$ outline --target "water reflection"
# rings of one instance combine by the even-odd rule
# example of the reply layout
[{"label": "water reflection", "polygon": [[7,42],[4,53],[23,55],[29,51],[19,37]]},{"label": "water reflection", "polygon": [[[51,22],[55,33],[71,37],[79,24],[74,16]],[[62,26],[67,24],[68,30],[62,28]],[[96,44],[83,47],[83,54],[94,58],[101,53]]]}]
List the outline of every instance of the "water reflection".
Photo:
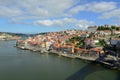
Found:
[{"label": "water reflection", "polygon": [[[119,71],[109,70],[100,66],[101,65],[97,66],[93,64],[89,64],[85,66],[75,73],[67,78],[66,80],[86,80],[86,78],[86,77],[90,77],[88,78],[87,79],[88,80],[106,80],[108,77],[109,80],[120,80],[120,72]],[[116,73],[116,75],[112,75],[112,71]],[[113,77],[112,76],[115,76],[115,79],[113,78],[113,79],[109,77]],[[92,79],[90,79],[92,73],[92,76],[93,74]],[[111,71],[111,74],[109,74],[109,71]],[[103,74],[103,75],[101,78],[100,75]],[[107,74],[103,73],[106,71]]]}]

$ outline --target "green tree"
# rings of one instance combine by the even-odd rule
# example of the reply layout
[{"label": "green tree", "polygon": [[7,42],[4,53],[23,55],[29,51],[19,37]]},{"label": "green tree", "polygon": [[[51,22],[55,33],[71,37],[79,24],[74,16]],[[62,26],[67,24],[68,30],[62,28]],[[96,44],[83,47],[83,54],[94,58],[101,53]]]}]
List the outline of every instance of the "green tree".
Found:
[{"label": "green tree", "polygon": [[116,26],[111,26],[111,29],[116,29]]},{"label": "green tree", "polygon": [[[82,47],[80,46],[84,45],[84,40],[85,38],[77,36],[73,37],[66,42],[69,42],[74,43],[76,48],[77,47]],[[75,45],[76,40],[78,42],[77,45],[76,43]]]},{"label": "green tree", "polygon": [[78,36],[74,36],[76,37],[73,37],[67,41],[71,42],[78,41],[80,40],[80,37]]},{"label": "green tree", "polygon": [[101,30],[101,28],[102,27],[98,26],[97,30]]},{"label": "green tree", "polygon": [[79,41],[79,42],[74,46],[78,48],[82,46],[83,44],[84,43]]},{"label": "green tree", "polygon": [[98,44],[97,42],[96,45],[104,46],[106,44],[104,40],[105,39],[100,39]]},{"label": "green tree", "polygon": [[116,27],[116,30],[120,30],[120,27]]}]

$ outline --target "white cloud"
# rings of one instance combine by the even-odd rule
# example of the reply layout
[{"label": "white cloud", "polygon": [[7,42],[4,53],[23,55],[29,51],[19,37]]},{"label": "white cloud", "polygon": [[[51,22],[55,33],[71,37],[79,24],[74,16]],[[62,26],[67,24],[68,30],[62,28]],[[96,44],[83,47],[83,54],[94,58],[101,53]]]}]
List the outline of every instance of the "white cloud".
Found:
[{"label": "white cloud", "polygon": [[52,25],[57,26],[64,26],[73,25],[73,26],[81,28],[81,29],[84,28],[84,29],[91,25],[94,25],[94,22],[85,20],[79,20],[72,18],[63,18],[63,19],[49,20],[39,20],[34,22],[35,25],[39,25],[42,26],[40,25],[45,26],[54,26]]},{"label": "white cloud", "polygon": [[108,12],[103,13],[99,18],[101,19],[105,19],[114,18],[120,19],[120,9],[116,9]]},{"label": "white cloud", "polygon": [[35,22],[35,24],[46,26],[50,26],[53,25],[53,21],[49,20],[42,20],[44,21],[38,20],[40,21]]},{"label": "white cloud", "polygon": [[[85,11],[100,12],[104,12],[112,10],[116,8],[116,3],[114,2],[93,2],[80,5],[79,5],[75,7],[72,6],[78,2],[74,0],[0,0],[0,17],[9,17],[10,20],[10,18],[21,19],[41,19],[59,17],[66,17],[71,15],[71,17],[73,13],[78,13],[80,11]],[[66,11],[67,9],[68,11],[68,12]],[[70,8],[73,7],[72,9]],[[70,13],[72,14],[69,14]]]},{"label": "white cloud", "polygon": [[62,26],[68,23],[73,23],[73,20],[75,23],[74,19],[70,18],[65,18],[61,19],[51,20],[50,19],[44,20],[39,20],[34,22],[34,24],[38,25],[49,26],[55,25],[60,26]]},{"label": "white cloud", "polygon": [[22,15],[22,11],[20,11],[20,10],[16,8],[12,8],[10,9],[7,7],[0,7],[0,17],[13,17]]},{"label": "white cloud", "polygon": [[76,26],[82,29],[85,28],[83,29],[87,29],[88,26],[96,24],[94,22],[85,20],[80,20],[79,23],[76,24]]},{"label": "white cloud", "polygon": [[[78,20],[74,18],[64,18],[67,17],[73,17],[74,14],[79,12],[82,11],[86,11],[98,13],[102,13],[100,15],[102,14],[101,18],[109,18],[116,17],[116,18],[120,17],[120,9],[116,9],[117,5],[117,3],[113,2],[104,2],[106,1],[98,2],[92,2],[75,6],[74,4],[78,3],[77,2],[76,0],[0,0],[0,18],[9,18],[12,22],[16,23],[33,24],[46,26],[50,26],[54,25],[59,26],[64,26],[70,24],[74,24],[74,25],[82,28],[93,24],[95,23],[90,21],[84,20]],[[22,22],[21,23],[22,19],[29,20],[34,20],[30,22]],[[39,21],[33,21],[37,19]],[[55,19],[57,18],[62,18],[60,19]],[[50,19],[52,18],[53,20]],[[76,7],[73,7],[74,6]]]},{"label": "white cloud", "polygon": [[14,15],[14,18],[22,19],[39,18],[39,19],[42,18],[56,17],[67,16],[67,13],[66,15],[65,10],[69,8],[73,5],[74,5],[73,2],[74,4],[74,0],[0,0],[0,17],[13,17]]},{"label": "white cloud", "polygon": [[70,13],[73,14],[77,13],[81,11],[86,11],[97,12],[101,12],[99,13],[109,11],[115,9],[117,6],[115,2],[91,2],[93,3],[82,4],[84,5],[79,5],[70,10]]}]

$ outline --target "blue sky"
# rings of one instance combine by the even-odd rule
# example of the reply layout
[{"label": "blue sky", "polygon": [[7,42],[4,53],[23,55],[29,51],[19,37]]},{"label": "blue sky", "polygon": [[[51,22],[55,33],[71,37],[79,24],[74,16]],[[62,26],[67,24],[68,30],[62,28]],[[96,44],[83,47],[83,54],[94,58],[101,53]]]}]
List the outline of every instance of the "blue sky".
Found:
[{"label": "blue sky", "polygon": [[120,25],[120,5],[119,0],[0,0],[0,32],[6,32],[25,33],[37,33],[44,32],[59,31],[69,29],[87,29],[88,26],[101,25],[107,24],[112,25]]}]

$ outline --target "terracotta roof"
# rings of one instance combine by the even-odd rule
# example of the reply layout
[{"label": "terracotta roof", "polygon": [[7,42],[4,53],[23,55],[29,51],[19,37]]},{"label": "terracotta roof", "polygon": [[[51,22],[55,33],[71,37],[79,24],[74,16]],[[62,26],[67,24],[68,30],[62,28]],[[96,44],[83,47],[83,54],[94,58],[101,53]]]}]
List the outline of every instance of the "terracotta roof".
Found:
[{"label": "terracotta roof", "polygon": [[120,38],[112,38],[112,40],[120,40]]}]

